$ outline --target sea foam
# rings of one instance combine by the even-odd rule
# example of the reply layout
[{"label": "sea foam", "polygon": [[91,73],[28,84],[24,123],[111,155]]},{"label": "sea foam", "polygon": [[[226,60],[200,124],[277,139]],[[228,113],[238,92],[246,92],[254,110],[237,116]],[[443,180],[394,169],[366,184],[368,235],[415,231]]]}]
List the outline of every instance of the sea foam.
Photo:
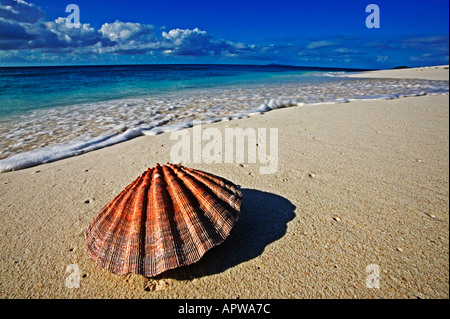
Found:
[{"label": "sea foam", "polygon": [[306,83],[282,83],[202,89],[130,99],[125,99],[93,103],[88,103],[36,111],[18,117],[1,120],[0,131],[0,172],[21,169],[78,155],[129,140],[142,135],[155,135],[170,131],[191,127],[194,120],[208,123],[247,117],[280,108],[307,105],[345,103],[357,100],[392,99],[403,97],[431,94],[448,94],[449,90],[448,81],[435,81],[404,79],[344,79],[331,77],[329,81]]}]

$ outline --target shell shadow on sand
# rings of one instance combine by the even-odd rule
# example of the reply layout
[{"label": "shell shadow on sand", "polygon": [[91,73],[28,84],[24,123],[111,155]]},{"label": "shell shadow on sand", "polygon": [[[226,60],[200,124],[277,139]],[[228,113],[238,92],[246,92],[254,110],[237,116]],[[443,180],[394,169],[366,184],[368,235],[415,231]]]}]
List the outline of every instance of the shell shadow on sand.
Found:
[{"label": "shell shadow on sand", "polygon": [[178,280],[189,280],[220,273],[230,268],[260,256],[268,245],[283,237],[286,233],[287,227],[287,223],[295,217],[295,212],[296,207],[287,199],[278,195],[257,190],[251,189],[241,189],[243,198],[240,217],[229,237],[220,245],[213,248],[205,254],[201,260],[196,263],[191,265],[169,270],[157,276],[154,279],[170,278]]}]

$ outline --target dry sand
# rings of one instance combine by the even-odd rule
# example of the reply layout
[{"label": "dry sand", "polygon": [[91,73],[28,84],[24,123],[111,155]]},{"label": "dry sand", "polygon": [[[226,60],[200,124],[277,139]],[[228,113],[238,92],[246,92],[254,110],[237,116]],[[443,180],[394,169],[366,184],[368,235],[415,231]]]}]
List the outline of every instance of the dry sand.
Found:
[{"label": "dry sand", "polygon": [[[244,199],[241,216],[230,236],[223,244],[210,250],[197,264],[169,271],[153,279],[135,275],[118,276],[101,269],[88,259],[84,249],[83,233],[89,222],[104,205],[147,168],[170,160],[170,133],[140,137],[124,143],[75,157],[19,171],[0,174],[0,235],[0,298],[387,298],[449,298],[449,95],[285,108],[244,119],[210,124],[223,132],[226,127],[279,128],[279,170],[273,175],[259,175],[260,164],[188,164],[227,178],[242,186]],[[368,288],[365,281],[371,273],[365,270],[371,264],[380,268],[379,288]],[[81,278],[79,288],[68,288],[77,274],[75,269],[79,269]],[[414,77],[417,71],[406,70],[409,75]]]},{"label": "dry sand", "polygon": [[444,80],[449,81],[449,65],[441,65],[443,66],[423,67],[417,68],[385,70],[365,72],[352,74],[350,77],[363,78],[367,77],[374,78],[411,78],[431,80]]}]

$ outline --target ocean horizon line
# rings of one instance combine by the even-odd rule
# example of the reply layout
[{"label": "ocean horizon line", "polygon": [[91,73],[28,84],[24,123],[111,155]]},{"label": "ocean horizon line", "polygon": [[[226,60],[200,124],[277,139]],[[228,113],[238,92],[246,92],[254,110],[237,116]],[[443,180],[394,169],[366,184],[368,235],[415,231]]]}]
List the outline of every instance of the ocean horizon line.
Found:
[{"label": "ocean horizon line", "polygon": [[263,64],[221,63],[149,63],[144,63],[142,64],[96,64],[88,65],[90,64],[70,65],[27,65],[5,66],[0,65],[0,68],[4,69],[11,68],[67,68],[74,67],[72,68],[83,67],[131,67],[150,66],[154,67],[161,66],[233,66],[256,67],[271,67],[290,68],[298,70],[309,71],[342,71],[353,72],[376,71],[382,69],[368,68],[343,68],[339,67],[317,66],[307,66],[283,64],[273,63]]}]

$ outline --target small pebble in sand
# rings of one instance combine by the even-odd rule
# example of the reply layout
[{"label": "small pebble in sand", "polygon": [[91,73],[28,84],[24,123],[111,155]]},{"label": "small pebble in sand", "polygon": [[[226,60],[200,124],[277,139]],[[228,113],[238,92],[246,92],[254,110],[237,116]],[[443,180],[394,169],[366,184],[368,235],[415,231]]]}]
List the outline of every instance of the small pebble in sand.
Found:
[{"label": "small pebble in sand", "polygon": [[337,217],[333,217],[334,220],[338,222],[341,222],[341,218],[336,216]]},{"label": "small pebble in sand", "polygon": [[314,178],[316,175],[313,173],[309,173],[309,177]]},{"label": "small pebble in sand", "polygon": [[288,181],[288,180],[289,179],[285,178],[281,181],[285,182]]},{"label": "small pebble in sand", "polygon": [[427,214],[432,218],[436,218],[436,216],[435,215],[430,213],[431,214]]},{"label": "small pebble in sand", "polygon": [[424,162],[422,161],[424,160],[420,159],[415,160],[420,163],[420,162]]},{"label": "small pebble in sand", "polygon": [[397,251],[402,252],[404,251],[402,248],[398,247],[397,246]]}]

